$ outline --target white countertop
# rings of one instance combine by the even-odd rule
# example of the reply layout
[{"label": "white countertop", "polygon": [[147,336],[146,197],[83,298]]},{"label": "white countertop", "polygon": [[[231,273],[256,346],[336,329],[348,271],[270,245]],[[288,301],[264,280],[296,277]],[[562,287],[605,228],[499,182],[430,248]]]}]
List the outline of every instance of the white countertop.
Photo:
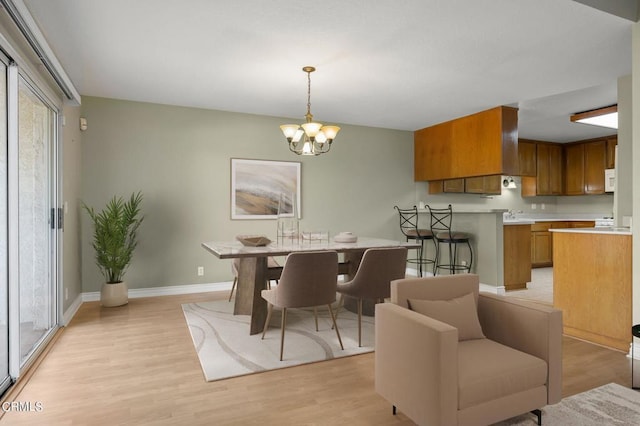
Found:
[{"label": "white countertop", "polygon": [[[453,214],[495,214],[499,213],[502,214],[509,211],[506,209],[457,209],[453,206]],[[426,209],[418,209],[418,213],[425,213],[429,214],[429,210],[425,208]],[[447,206],[440,207],[432,206],[432,208],[447,208]]]},{"label": "white countertop", "polygon": [[504,219],[507,220],[529,220],[534,222],[549,221],[549,222],[556,221],[590,221],[607,217],[611,217],[611,213],[607,214],[589,213],[516,213],[516,217],[513,219]]},{"label": "white countertop", "polygon": [[597,219],[601,219],[607,215],[602,214],[582,213],[538,213],[540,214],[532,213],[517,213],[515,218],[511,218],[506,215],[503,220],[504,225],[531,224],[538,222],[553,222],[576,221],[594,221]]},{"label": "white countertop", "polygon": [[531,225],[535,223],[535,221],[534,220],[522,219],[506,219],[502,221],[505,226],[510,225],[527,225],[527,224]]},{"label": "white countertop", "polygon": [[551,232],[572,233],[585,233],[598,234],[621,235],[632,235],[630,228],[622,227],[598,227],[596,228],[566,228],[550,229]]}]

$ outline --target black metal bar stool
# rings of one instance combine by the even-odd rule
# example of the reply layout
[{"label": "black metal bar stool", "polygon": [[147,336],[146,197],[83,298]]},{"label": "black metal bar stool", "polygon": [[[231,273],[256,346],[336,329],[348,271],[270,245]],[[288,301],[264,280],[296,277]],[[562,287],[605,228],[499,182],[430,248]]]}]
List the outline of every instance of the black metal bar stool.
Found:
[{"label": "black metal bar stool", "polygon": [[[431,228],[432,234],[435,240],[436,250],[436,255],[434,267],[434,275],[436,275],[439,269],[449,270],[451,274],[456,274],[457,271],[464,271],[470,273],[473,261],[473,253],[470,241],[472,237],[471,233],[457,231],[453,231],[451,228],[453,213],[451,205],[446,208],[433,208],[427,206],[430,212],[431,220]],[[468,264],[458,263],[458,244],[467,244],[470,256]],[[448,244],[448,263],[442,263],[440,243]]]},{"label": "black metal bar stool", "polygon": [[422,278],[423,274],[423,265],[433,264],[435,271],[436,258],[430,259],[424,257],[425,250],[424,243],[427,240],[434,240],[432,231],[429,229],[420,229],[418,226],[418,209],[414,204],[413,208],[407,209],[401,209],[397,206],[393,206],[399,212],[400,228],[407,241],[412,240],[420,241],[421,246],[417,251],[417,257],[412,259],[408,258],[406,262],[417,264],[419,269],[419,273]]}]

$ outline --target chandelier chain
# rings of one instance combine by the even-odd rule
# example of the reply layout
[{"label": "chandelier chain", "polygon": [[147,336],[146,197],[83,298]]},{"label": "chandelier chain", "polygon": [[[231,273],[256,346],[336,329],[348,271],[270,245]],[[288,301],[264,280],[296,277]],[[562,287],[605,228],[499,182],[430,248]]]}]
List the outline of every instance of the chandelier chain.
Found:
[{"label": "chandelier chain", "polygon": [[311,71],[307,71],[308,81],[308,89],[307,96],[308,94],[307,108],[307,112],[306,117],[308,122],[310,122],[311,121],[313,116],[312,115],[310,111],[310,93],[311,81],[310,77]]}]

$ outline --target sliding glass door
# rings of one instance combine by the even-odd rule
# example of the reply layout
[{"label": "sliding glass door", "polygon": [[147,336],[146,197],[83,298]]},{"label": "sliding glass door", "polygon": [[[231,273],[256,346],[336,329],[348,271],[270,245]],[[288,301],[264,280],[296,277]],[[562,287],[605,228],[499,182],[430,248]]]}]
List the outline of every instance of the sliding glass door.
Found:
[{"label": "sliding glass door", "polygon": [[19,268],[19,349],[21,366],[27,362],[30,356],[56,324],[55,310],[56,302],[55,233],[57,229],[57,210],[53,208],[55,196],[55,123],[56,113],[29,82],[21,76],[19,80],[18,97],[18,224]]},{"label": "sliding glass door", "polygon": [[6,390],[10,384],[9,365],[9,340],[8,317],[8,236],[7,232],[8,228],[7,163],[7,69],[8,63],[4,57],[0,57],[0,62],[0,394]]},{"label": "sliding glass door", "polygon": [[58,115],[62,100],[41,81],[37,72],[21,67],[19,54],[0,36],[0,395],[29,367],[53,335],[59,324],[59,307],[58,286],[61,281],[60,260],[62,233],[61,209],[57,208],[59,204],[61,183],[59,166]]}]

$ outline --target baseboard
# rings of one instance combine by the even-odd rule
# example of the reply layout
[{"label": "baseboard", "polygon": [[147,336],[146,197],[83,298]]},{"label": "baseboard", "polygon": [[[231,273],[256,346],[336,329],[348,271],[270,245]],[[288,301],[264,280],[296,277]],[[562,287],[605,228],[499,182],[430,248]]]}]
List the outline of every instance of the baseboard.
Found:
[{"label": "baseboard", "polygon": [[67,326],[71,320],[75,315],[80,307],[83,301],[82,293],[76,297],[76,298],[66,311],[63,314],[62,322],[63,320],[62,326]]},{"label": "baseboard", "polygon": [[506,288],[503,286],[496,286],[480,283],[480,287],[479,289],[480,291],[499,295],[506,295]]},{"label": "baseboard", "polygon": [[[232,285],[231,281],[227,282],[209,283],[180,285],[161,287],[157,287],[133,289],[128,289],[128,297],[132,298],[153,297],[157,296],[178,295],[198,293],[218,291],[230,290]],[[96,292],[90,292],[82,293],[82,302],[99,301],[100,299],[100,291]]]}]

